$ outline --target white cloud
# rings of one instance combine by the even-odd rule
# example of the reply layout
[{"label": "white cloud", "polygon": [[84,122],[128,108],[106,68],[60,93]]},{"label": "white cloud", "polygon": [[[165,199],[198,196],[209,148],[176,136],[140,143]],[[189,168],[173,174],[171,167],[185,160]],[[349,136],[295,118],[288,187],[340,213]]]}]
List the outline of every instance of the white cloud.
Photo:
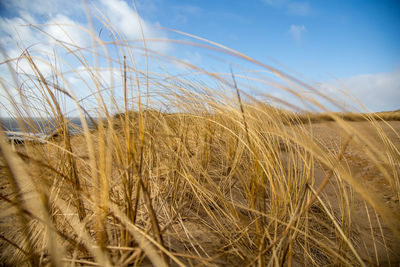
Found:
[{"label": "white cloud", "polygon": [[[43,75],[46,77],[52,73],[52,66],[48,65],[51,63],[46,60],[44,60],[40,57],[33,57],[34,62],[37,68],[41,73]],[[25,72],[26,74],[33,75],[37,75],[33,67],[26,58],[22,57],[18,62],[18,69],[16,69],[20,72]]]},{"label": "white cloud", "polygon": [[396,110],[400,108],[400,69],[391,72],[374,74],[362,74],[346,78],[339,81],[330,81],[321,84],[320,89],[323,93],[334,97],[347,106],[353,106],[356,104],[354,99],[352,99],[339,93],[337,89],[343,90],[345,94],[352,95],[364,105],[368,110],[373,111]]},{"label": "white cloud", "polygon": [[[13,61],[12,64],[18,71],[33,75],[35,73],[26,58],[20,56],[27,47],[41,73],[46,76],[51,74],[51,67],[49,66],[48,59],[57,44],[57,40],[66,43],[81,47],[85,47],[89,45],[89,35],[81,29],[85,27],[64,15],[59,14],[42,25],[38,23],[34,15],[31,15],[22,10],[17,17],[11,18],[0,18],[0,29],[1,45],[4,50],[6,55],[10,58],[19,58],[18,61]],[[38,25],[39,30],[31,25]],[[48,35],[44,34],[43,32],[47,33]]]},{"label": "white cloud", "polygon": [[83,13],[82,5],[83,1],[81,0],[68,0],[70,1],[58,0],[45,1],[41,0],[15,0],[11,1],[4,1],[4,4],[7,9],[12,10],[12,9],[18,11],[19,13],[24,12],[28,12],[32,14],[43,16],[52,16],[62,11],[66,15],[77,15],[77,13]]},{"label": "white cloud", "polygon": [[[53,38],[45,38],[36,30],[29,25],[38,25],[41,29],[60,41],[76,45],[82,47],[89,45],[90,35],[81,28],[86,27],[86,18],[84,10],[84,1],[80,0],[72,0],[68,1],[56,0],[52,1],[32,0],[15,0],[4,4],[4,7],[12,13],[17,14],[12,18],[8,18],[4,17],[0,18],[0,36],[3,46],[7,51],[9,47],[14,46],[16,40],[20,43],[22,47],[26,47],[36,43],[43,43],[44,39],[51,45],[57,44]],[[151,23],[138,16],[135,10],[126,1],[120,0],[94,0],[89,2],[90,3],[109,18],[112,25],[129,39],[133,39],[138,40],[142,39],[140,24],[146,39],[167,39],[166,33],[156,29],[159,23]],[[153,42],[149,41],[147,44],[150,49],[166,52],[171,46],[166,42]]]},{"label": "white cloud", "polygon": [[38,40],[34,32],[31,27],[26,24],[30,23],[22,17],[16,17],[14,18],[0,18],[0,28],[1,44],[6,50],[13,49],[15,50],[16,42],[23,46],[31,45],[39,41]]},{"label": "white cloud", "polygon": [[292,36],[296,43],[300,43],[302,41],[304,33],[308,32],[307,31],[306,27],[303,25],[291,25],[289,29],[289,34]]},{"label": "white cloud", "polygon": [[24,49],[29,47],[29,50],[41,51],[42,55],[48,55],[57,44],[57,40],[69,44],[73,44],[74,46],[85,47],[89,45],[89,34],[83,30],[85,26],[62,14],[58,14],[43,23],[39,23],[37,14],[33,13],[30,14],[23,10],[19,12],[18,16],[11,18],[0,18],[0,32],[1,44],[6,53],[10,57],[18,57]]},{"label": "white cloud", "polygon": [[89,70],[82,66],[79,67],[74,70],[80,75],[74,75],[68,76],[68,81],[74,84],[84,81],[89,82],[93,82],[93,79],[96,79],[96,83],[100,82],[102,86],[108,88],[112,86],[120,85],[122,82],[122,70],[117,68],[105,68],[93,70],[93,69]]},{"label": "white cloud", "polygon": [[[47,61],[50,55],[61,41],[64,45],[70,44],[70,48],[82,47],[82,48],[90,46],[91,36],[87,31],[86,16],[69,15],[71,10],[68,3],[65,8],[59,0],[54,1],[51,9],[49,9],[48,17],[41,15],[43,10],[33,6],[40,5],[40,0],[18,0],[10,3],[6,3],[5,7],[10,9],[10,14],[15,14],[15,17],[0,17],[0,44],[6,55],[10,58],[16,58],[20,56],[25,48],[29,48],[31,55],[35,57],[38,65],[45,75],[51,74],[51,70],[48,65],[41,63]],[[133,8],[124,1],[118,0],[101,0],[91,2],[109,18],[114,26],[129,39],[142,40],[142,35],[140,30],[139,19],[146,39],[167,39],[166,34],[155,29],[155,25],[148,22],[139,17]],[[164,52],[168,51],[170,45],[166,42],[147,42],[147,47],[159,51]],[[26,60],[22,59],[19,62],[19,71],[24,71],[29,74],[34,74]],[[70,0],[76,4],[75,9],[79,6],[82,13],[83,3],[81,0]],[[44,9],[47,5],[47,1],[42,6]],[[0,59],[3,60],[3,56],[0,54]],[[50,12],[56,12],[52,16]]]},{"label": "white cloud", "polygon": [[[44,42],[37,30],[26,24],[31,23],[36,23],[36,21],[33,17],[23,13],[21,17],[9,18],[0,18],[0,27],[1,45],[4,50],[6,55],[10,58],[20,58],[16,61],[9,62],[19,72],[26,73],[32,75],[35,73],[27,59],[22,56],[23,51],[26,47],[30,47],[30,51],[36,51],[31,56],[35,59],[35,63],[44,76],[51,74],[51,67],[42,60],[52,49]],[[1,73],[8,77],[8,71]],[[5,60],[1,54],[0,59]]]},{"label": "white cloud", "polygon": [[43,30],[49,34],[49,44],[56,44],[58,41],[64,43],[79,47],[88,47],[90,40],[90,35],[83,29],[87,28],[83,25],[76,22],[62,14],[58,14],[47,23]]},{"label": "white cloud", "polygon": [[[143,30],[143,34],[146,39],[165,39],[167,38],[166,34],[156,29],[155,25],[144,20],[139,16],[138,18],[136,11],[131,7],[125,1],[119,0],[100,0],[104,7],[104,11],[110,20],[111,24],[115,27],[129,39],[133,39],[142,40],[142,35],[141,30]],[[166,52],[169,48],[168,42],[151,42],[151,41],[147,44],[150,49],[158,50],[156,51]]]},{"label": "white cloud", "polygon": [[[46,1],[40,0],[17,0],[4,2],[0,5],[5,8],[5,16],[0,16],[0,45],[8,58],[19,58],[11,63],[12,68],[20,73],[34,74],[29,62],[21,56],[23,51],[27,48],[35,63],[44,76],[48,77],[53,73],[51,64],[57,63],[57,70],[65,73],[64,78],[71,84],[71,89],[78,97],[88,95],[84,81],[88,81],[92,85],[90,75],[81,69],[81,63],[71,54],[58,48],[60,42],[75,47],[89,47],[91,43],[91,36],[88,31],[88,24],[83,0],[71,0],[67,1],[61,0]],[[104,14],[110,22],[118,31],[129,39],[139,41],[135,44],[141,47],[142,31],[147,40],[146,45],[150,49],[165,53],[169,51],[171,45],[167,42],[151,42],[151,39],[167,39],[167,34],[157,28],[158,22],[145,20],[136,13],[129,1],[115,0],[87,0],[89,11],[93,14],[99,11],[96,15]],[[121,82],[121,72],[114,69],[95,69],[95,75],[104,87],[110,87],[111,85],[120,86]],[[13,95],[17,95],[16,89],[20,85],[14,85],[5,63],[0,68],[0,79],[10,85],[9,89]],[[79,50],[87,56],[88,64],[92,65],[93,54],[87,50]],[[136,68],[142,68],[141,55],[135,55]],[[103,26],[96,18],[92,16],[94,28],[98,29]],[[107,68],[107,64],[100,55],[98,64],[100,68]],[[98,35],[106,41],[110,41],[108,34]],[[68,73],[72,70],[80,71],[81,77],[74,73]],[[0,53],[0,61],[6,60]],[[19,76],[20,82],[27,77]],[[109,57],[113,57],[113,51],[109,52]],[[1,100],[0,105],[6,104]],[[99,53],[104,52],[99,49]]]}]

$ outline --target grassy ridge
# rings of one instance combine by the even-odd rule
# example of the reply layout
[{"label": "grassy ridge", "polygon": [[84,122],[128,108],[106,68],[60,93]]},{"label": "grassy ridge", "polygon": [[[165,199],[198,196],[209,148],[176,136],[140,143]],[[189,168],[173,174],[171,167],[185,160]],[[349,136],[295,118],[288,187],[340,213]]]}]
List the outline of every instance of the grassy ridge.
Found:
[{"label": "grassy ridge", "polygon": [[301,122],[318,122],[331,121],[335,121],[335,117],[339,118],[346,121],[369,121],[373,120],[382,121],[400,121],[400,109],[395,111],[390,111],[371,113],[349,113],[339,112],[328,114],[330,113],[313,113],[299,114],[298,118],[299,118]]}]

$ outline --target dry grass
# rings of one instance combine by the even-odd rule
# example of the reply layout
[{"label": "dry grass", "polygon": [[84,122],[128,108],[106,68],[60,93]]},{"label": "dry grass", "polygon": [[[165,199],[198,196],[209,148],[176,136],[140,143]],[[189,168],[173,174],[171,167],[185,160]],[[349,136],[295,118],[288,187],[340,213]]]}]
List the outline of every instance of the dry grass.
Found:
[{"label": "dry grass", "polygon": [[395,111],[389,111],[373,113],[358,113],[344,112],[338,113],[340,112],[332,113],[312,113],[298,114],[298,118],[299,118],[301,122],[305,123],[310,122],[318,122],[335,121],[335,117],[339,118],[346,121],[400,121],[400,110]]},{"label": "dry grass", "polygon": [[[118,58],[109,58],[117,65],[122,78],[121,87],[112,88],[102,84],[94,66],[88,64],[84,54],[59,44],[76,57],[91,75],[93,97],[97,104],[97,128],[91,131],[87,126],[85,107],[74,96],[74,90],[62,82],[64,73],[49,62],[54,71],[53,77],[44,77],[28,52],[20,56],[28,60],[35,75],[19,74],[31,90],[18,91],[26,101],[23,107],[10,92],[18,87],[3,86],[17,114],[23,114],[25,110],[42,111],[48,116],[54,118],[61,135],[45,144],[28,144],[12,147],[2,135],[1,140],[1,260],[4,265],[73,265],[130,266],[134,265],[179,266],[193,265],[220,266],[342,265],[346,266],[398,264],[399,260],[396,250],[400,241],[399,184],[400,157],[397,131],[392,124],[381,120],[387,114],[365,115],[329,114],[337,134],[327,126],[326,134],[319,134],[319,127],[302,121],[314,121],[258,102],[237,87],[235,77],[219,76],[186,64],[196,72],[201,71],[220,87],[208,87],[202,82],[182,76],[163,76],[136,69],[125,39],[113,43],[123,54]],[[72,136],[68,130],[68,120],[63,108],[65,98],[76,103],[84,128],[84,134]],[[370,169],[378,183],[385,183],[386,195],[381,197],[380,192],[355,172],[353,166],[360,162]],[[368,133],[361,130],[346,120],[357,120],[367,116]],[[271,70],[271,68],[231,50],[224,51]],[[32,93],[40,96],[42,106],[29,98]],[[281,72],[273,71],[285,80],[297,81]],[[319,105],[314,100],[302,99],[313,105]],[[323,115],[317,115],[317,121],[325,120]],[[282,90],[293,90],[282,85]],[[295,96],[302,98],[301,94],[293,92]],[[398,119],[398,113],[389,115]],[[373,141],[368,135],[373,132]]]}]

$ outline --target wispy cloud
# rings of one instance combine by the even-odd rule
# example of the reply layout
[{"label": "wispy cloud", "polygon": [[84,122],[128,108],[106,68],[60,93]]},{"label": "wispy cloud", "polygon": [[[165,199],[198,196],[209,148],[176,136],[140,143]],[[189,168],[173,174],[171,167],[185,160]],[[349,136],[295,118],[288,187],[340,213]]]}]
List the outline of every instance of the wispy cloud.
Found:
[{"label": "wispy cloud", "polygon": [[266,4],[274,8],[284,9],[289,15],[304,16],[308,16],[312,14],[313,10],[311,6],[308,2],[301,1],[283,0],[263,0]]},{"label": "wispy cloud", "polygon": [[204,19],[204,20],[208,20],[211,18],[218,18],[222,21],[231,21],[247,23],[247,19],[238,13],[227,10],[220,10],[206,9],[199,6],[186,4],[184,5],[176,5],[172,7],[172,11],[175,13],[171,15],[172,20],[176,23],[181,23],[185,24],[192,20],[192,21]]},{"label": "wispy cloud", "polygon": [[280,7],[284,5],[289,1],[287,0],[263,0],[265,3],[271,6],[276,7]]},{"label": "wispy cloud", "polygon": [[78,47],[85,47],[89,46],[90,41],[90,37],[88,33],[84,29],[86,28],[85,25],[81,24],[62,14],[58,14],[46,24],[43,30],[49,35],[49,43],[54,44],[57,42],[61,42],[65,44],[71,44]]},{"label": "wispy cloud", "polygon": [[6,9],[10,10],[14,10],[19,13],[24,12],[30,12],[28,13],[44,16],[52,16],[56,14],[61,12],[67,15],[73,15],[84,14],[84,10],[82,8],[82,0],[72,0],[68,1],[60,0],[45,1],[41,0],[14,0],[12,1],[4,1],[4,5]]},{"label": "wispy cloud", "polygon": [[[59,43],[73,49],[77,47],[86,47],[90,45],[90,36],[86,31],[87,25],[79,22],[71,17],[67,16],[65,12],[61,8],[61,12],[49,18],[44,17],[33,11],[29,13],[26,9],[21,9],[12,17],[8,18],[6,17],[0,18],[0,43],[8,57],[12,58],[19,57],[25,48],[29,48],[29,52],[34,52],[34,56],[38,59],[44,61]],[[44,73],[49,73],[49,67],[44,67]],[[30,64],[22,64],[23,60],[19,62],[19,67]],[[17,5],[24,1],[16,1]],[[25,70],[29,73],[31,71]]]},{"label": "wispy cloud", "polygon": [[[109,17],[111,24],[121,31],[127,38],[132,39],[142,39],[142,31],[145,38],[148,39],[167,39],[166,34],[156,29],[157,23],[154,24],[150,23],[139,16],[137,14],[135,10],[127,4],[127,2],[120,0],[101,0],[102,6],[103,4],[105,14]],[[151,42],[147,45],[151,48],[162,52],[166,52],[169,48],[169,44],[166,42]]]},{"label": "wispy cloud", "polygon": [[201,7],[193,5],[174,5],[176,6],[172,6],[173,15],[171,15],[172,20],[177,23],[181,24],[185,24],[188,23],[189,19],[194,17],[197,18],[203,16],[205,12]]},{"label": "wispy cloud", "polygon": [[307,31],[306,27],[303,25],[291,25],[289,29],[289,33],[293,38],[297,44],[301,43],[303,36]]},{"label": "wispy cloud", "polygon": [[186,14],[189,15],[199,16],[199,15],[203,14],[204,10],[201,7],[193,5],[177,5],[172,7],[174,8],[173,9]]},{"label": "wispy cloud", "polygon": [[[87,27],[86,16],[84,10],[83,2],[80,0],[71,0],[66,2],[61,0],[48,1],[34,0],[14,0],[3,5],[13,17],[6,17],[0,18],[0,37],[2,41],[3,48],[7,50],[11,50],[17,40],[22,47],[27,47],[35,43],[43,43],[44,40],[51,46],[55,45],[57,40],[83,47],[89,46],[90,35],[82,29]],[[145,20],[140,16],[136,12],[128,2],[121,0],[94,0],[89,3],[94,6],[99,11],[107,16],[113,26],[129,39],[142,39],[142,29],[145,39],[167,39],[166,33],[157,29],[158,23]],[[148,42],[148,47],[162,52],[168,51],[170,46],[167,42]],[[54,38],[43,39],[43,35],[28,26],[30,24],[37,25],[46,33]],[[13,45],[10,44],[13,39]]]},{"label": "wispy cloud", "polygon": [[[6,9],[5,15],[0,17],[0,45],[4,52],[4,56],[0,53],[0,61],[5,61],[5,57],[19,60],[9,61],[12,68],[20,74],[34,75],[35,73],[27,59],[22,55],[26,48],[34,60],[37,67],[45,77],[49,77],[57,71],[69,71],[79,70],[81,63],[76,58],[74,53],[66,53],[60,46],[66,46],[73,50],[79,47],[84,49],[78,50],[81,55],[86,56],[92,44],[92,36],[89,32],[89,25],[82,0],[71,0],[65,2],[61,0],[48,1],[34,0],[16,0],[2,3],[0,7]],[[147,40],[146,45],[150,49],[165,53],[170,50],[170,44],[166,42],[151,42],[151,39],[167,39],[168,35],[157,28],[158,22],[150,21],[137,14],[132,5],[128,1],[114,0],[92,0],[87,2],[90,14],[100,17],[105,16],[104,21],[110,22],[120,34],[131,40],[138,40],[137,46],[141,46],[142,33]],[[90,82],[91,77],[78,73],[65,74],[66,84],[69,82],[74,85],[73,92],[81,91],[77,96],[83,96],[86,92],[84,82]],[[0,68],[0,79],[4,82],[9,83],[13,95],[17,94],[14,90],[19,86],[14,84],[7,65],[3,64]],[[118,76],[110,72],[101,72],[97,70],[97,73],[105,87],[112,85],[111,80],[118,85]],[[94,30],[107,28],[92,16]],[[139,51],[135,59],[136,67],[140,67],[142,57]],[[107,41],[112,38],[110,34],[100,35],[100,30],[97,37]],[[105,61],[100,58],[99,67],[106,65]],[[7,103],[5,99],[0,99],[0,105]],[[55,66],[55,58],[60,58]],[[74,108],[70,102],[68,108]],[[24,84],[29,88],[29,82]],[[89,62],[92,57],[88,57]],[[77,82],[81,86],[76,86]]]},{"label": "wispy cloud", "polygon": [[287,12],[292,15],[305,16],[311,15],[312,11],[310,4],[307,2],[290,2],[288,3],[287,4]]},{"label": "wispy cloud", "polygon": [[[377,111],[394,110],[399,109],[400,89],[400,69],[391,72],[372,74],[363,74],[357,75],[336,81],[329,81],[321,84],[320,89],[322,93],[331,95],[336,99],[340,99],[344,105],[351,106],[356,102],[350,97],[353,96],[363,104],[369,111]],[[345,95],[339,93],[338,89],[344,91]]]}]

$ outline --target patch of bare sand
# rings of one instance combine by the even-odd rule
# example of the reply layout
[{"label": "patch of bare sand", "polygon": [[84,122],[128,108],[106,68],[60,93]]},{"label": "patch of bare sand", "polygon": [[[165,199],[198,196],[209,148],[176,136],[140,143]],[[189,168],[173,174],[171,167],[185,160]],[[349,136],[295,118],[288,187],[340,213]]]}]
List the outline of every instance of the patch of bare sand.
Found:
[{"label": "patch of bare sand", "polygon": [[[380,217],[363,199],[359,194],[354,193],[351,203],[352,209],[351,213],[352,219],[352,227],[358,233],[356,245],[361,257],[366,261],[374,265],[386,266],[390,264],[397,266],[400,262],[400,242],[392,233]],[[372,161],[364,152],[367,145],[357,140],[352,140],[344,153],[344,158],[353,176],[364,185],[396,214],[400,214],[400,208],[398,196],[376,165]],[[337,153],[344,142],[348,135],[345,131],[334,122],[314,123],[311,128],[314,137],[323,145],[329,148],[333,153]],[[349,124],[366,137],[371,142],[383,148],[385,144],[375,127],[367,122],[352,122]],[[394,121],[392,122],[380,122],[378,123],[383,132],[394,145],[395,149],[400,149],[400,139],[398,135],[400,132],[400,121]],[[338,201],[338,185],[332,178],[330,183],[324,190],[324,197],[330,204],[333,211],[340,214],[341,206],[341,201]],[[321,168],[316,168],[315,174],[316,184],[320,183],[327,173]]]}]

